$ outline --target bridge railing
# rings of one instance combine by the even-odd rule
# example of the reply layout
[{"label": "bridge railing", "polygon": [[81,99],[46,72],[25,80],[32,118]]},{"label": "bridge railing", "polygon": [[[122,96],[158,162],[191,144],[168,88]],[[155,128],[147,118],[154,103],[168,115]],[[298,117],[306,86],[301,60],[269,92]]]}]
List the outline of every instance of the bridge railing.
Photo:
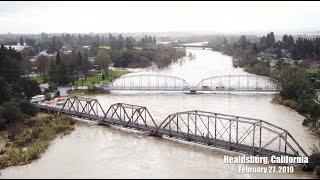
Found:
[{"label": "bridge railing", "polygon": [[197,110],[193,111],[180,112],[169,115],[158,127],[152,134],[153,135],[161,134],[179,137],[186,140],[197,140],[205,144],[215,144],[227,149],[236,149],[244,151],[250,151],[254,154],[271,154],[278,153],[279,155],[283,154],[295,156],[308,156],[307,154],[292,136],[289,132],[268,122],[261,120],[243,117],[200,111]]}]

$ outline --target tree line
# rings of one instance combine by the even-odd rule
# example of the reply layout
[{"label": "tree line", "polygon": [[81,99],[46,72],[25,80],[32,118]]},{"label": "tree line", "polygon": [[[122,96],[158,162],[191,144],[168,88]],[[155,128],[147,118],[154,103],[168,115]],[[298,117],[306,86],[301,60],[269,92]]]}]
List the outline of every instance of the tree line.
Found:
[{"label": "tree line", "polygon": [[156,38],[153,36],[145,36],[138,38],[134,38],[131,36],[127,36],[125,37],[120,34],[118,36],[110,34],[75,34],[49,34],[43,33],[39,35],[29,35],[31,36],[24,35],[18,36],[8,35],[4,37],[0,36],[0,43],[9,45],[13,45],[26,43],[28,46],[26,49],[28,56],[34,56],[43,51],[47,51],[49,53],[55,53],[59,49],[66,47],[72,50],[77,50],[83,46],[89,46],[93,47],[93,49],[99,46],[110,46],[114,49],[119,49],[135,47],[135,46],[140,47],[150,43],[156,43]]},{"label": "tree line", "polygon": [[[124,38],[122,35],[116,36],[109,35],[109,44],[102,46],[91,46],[85,49],[81,48],[74,50],[69,53],[65,53],[58,48],[56,52],[55,56],[38,56],[36,65],[39,72],[45,75],[45,80],[56,83],[56,84],[65,85],[76,81],[80,77],[86,78],[90,74],[89,70],[97,66],[101,69],[107,69],[112,63],[114,67],[121,67],[142,68],[153,65],[157,66],[159,68],[163,68],[180,58],[185,56],[185,50],[181,49],[177,49],[167,45],[157,44],[156,38],[149,36],[145,36],[139,40],[129,37]],[[95,58],[93,63],[89,62],[89,55]]]},{"label": "tree line", "polygon": [[[280,58],[285,57],[289,59],[297,60],[307,58],[309,58],[316,62],[320,61],[319,56],[319,48],[320,50],[319,42],[320,38],[316,37],[311,39],[299,37],[295,39],[292,35],[286,35],[282,36],[281,40],[276,40],[274,33],[270,32],[265,36],[260,37],[257,41],[253,41],[247,40],[246,36],[241,36],[236,40],[232,42],[228,42],[225,40],[216,41],[209,44],[215,49],[233,57],[234,63],[235,66],[242,67],[247,71],[259,75],[268,76],[275,80],[281,87],[280,95],[282,103],[286,104],[301,113],[309,115],[309,118],[315,120],[320,118],[320,105],[314,102],[316,98],[315,85],[311,82],[310,78],[315,76],[319,73],[313,73],[305,66],[297,64],[294,66],[284,63]],[[275,58],[276,64],[275,68],[270,68],[270,60],[262,61],[257,55],[263,53],[268,53],[277,55]]]},{"label": "tree line", "polygon": [[23,59],[21,54],[13,49],[9,48],[9,49],[1,45],[0,50],[0,130],[6,129],[14,126],[27,116],[35,116],[37,112],[37,108],[34,107],[27,99],[39,93],[40,93],[39,85],[36,81],[25,78],[20,76],[24,74],[22,63]]}]

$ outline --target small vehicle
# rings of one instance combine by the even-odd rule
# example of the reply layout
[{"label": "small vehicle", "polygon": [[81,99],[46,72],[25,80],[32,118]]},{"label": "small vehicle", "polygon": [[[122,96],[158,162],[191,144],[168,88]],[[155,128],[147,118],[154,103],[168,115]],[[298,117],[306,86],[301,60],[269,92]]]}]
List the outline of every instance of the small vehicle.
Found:
[{"label": "small vehicle", "polygon": [[216,89],[219,90],[225,90],[225,87],[223,86],[217,86]]},{"label": "small vehicle", "polygon": [[39,103],[44,101],[45,100],[45,96],[43,95],[38,95],[31,97],[30,102],[33,103],[39,104]]},{"label": "small vehicle", "polygon": [[183,90],[189,90],[189,87],[185,86],[183,86]]},{"label": "small vehicle", "polygon": [[209,90],[212,89],[208,86],[202,86],[202,90]]},{"label": "small vehicle", "polygon": [[67,98],[68,97],[58,97],[60,98],[56,98],[56,105],[63,105],[65,102]]}]

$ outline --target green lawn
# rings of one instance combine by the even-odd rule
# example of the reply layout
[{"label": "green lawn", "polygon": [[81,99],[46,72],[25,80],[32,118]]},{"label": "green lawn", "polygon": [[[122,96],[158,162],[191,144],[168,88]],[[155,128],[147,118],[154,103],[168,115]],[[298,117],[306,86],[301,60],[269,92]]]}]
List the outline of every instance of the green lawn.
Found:
[{"label": "green lawn", "polygon": [[103,81],[100,74],[99,74],[92,76],[88,77],[87,76],[85,80],[83,79],[79,79],[77,82],[78,85],[82,86],[82,85],[84,86],[88,86],[98,84],[106,83],[105,79],[104,81]]},{"label": "green lawn", "polygon": [[127,70],[109,70],[108,75],[105,75],[105,80],[102,80],[102,76],[101,74],[97,74],[86,78],[85,80],[83,79],[79,79],[77,82],[79,86],[90,86],[100,84],[107,84],[114,80],[115,79],[120,77],[126,74],[131,72]]},{"label": "green lawn", "polygon": [[[105,80],[102,80],[102,76],[101,74],[97,74],[92,76],[86,77],[86,80],[82,79],[79,79],[77,82],[79,86],[90,86],[100,84],[107,84],[109,83],[115,79],[120,77],[126,74],[131,72],[129,71],[124,69],[122,70],[116,69],[118,70],[109,70],[108,75],[105,75]],[[35,80],[40,84],[44,83],[44,77],[45,76],[41,75],[34,78],[34,80]]]},{"label": "green lawn", "polygon": [[40,84],[44,83],[44,76],[42,75],[38,75],[40,76],[35,77],[35,80],[38,81],[36,82]]},{"label": "green lawn", "polygon": [[99,46],[99,48],[106,49],[108,50],[112,48],[109,46]]}]

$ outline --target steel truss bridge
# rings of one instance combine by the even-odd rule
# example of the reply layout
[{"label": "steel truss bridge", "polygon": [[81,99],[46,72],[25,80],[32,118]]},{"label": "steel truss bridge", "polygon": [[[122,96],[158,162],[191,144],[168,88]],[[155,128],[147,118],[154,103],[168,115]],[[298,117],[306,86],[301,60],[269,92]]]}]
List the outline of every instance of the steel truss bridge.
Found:
[{"label": "steel truss bridge", "polygon": [[192,44],[194,45],[190,44],[179,44],[174,46],[175,47],[190,48],[201,48],[205,49],[206,48],[211,48],[207,45],[196,45]]},{"label": "steel truss bridge", "polygon": [[166,137],[223,149],[233,151],[260,156],[282,155],[295,156],[309,156],[295,139],[287,130],[262,120],[244,117],[195,110],[191,111],[179,112],[169,115],[162,121],[156,121],[146,107],[142,106],[120,103],[112,104],[107,110],[102,107],[97,99],[87,98],[74,96],[68,98],[65,102],[63,106],[55,107],[35,104],[42,111],[57,114],[64,114],[97,122],[102,125],[112,125],[137,130],[151,136]]},{"label": "steel truss bridge", "polygon": [[243,91],[266,92],[275,92],[279,91],[279,86],[268,77],[253,75],[236,75],[214,76],[207,78],[203,79],[196,85],[191,85],[185,80],[181,78],[173,76],[166,75],[152,74],[138,74],[136,75],[126,75],[119,78],[115,80],[110,84],[104,86],[105,89],[111,91]]}]

